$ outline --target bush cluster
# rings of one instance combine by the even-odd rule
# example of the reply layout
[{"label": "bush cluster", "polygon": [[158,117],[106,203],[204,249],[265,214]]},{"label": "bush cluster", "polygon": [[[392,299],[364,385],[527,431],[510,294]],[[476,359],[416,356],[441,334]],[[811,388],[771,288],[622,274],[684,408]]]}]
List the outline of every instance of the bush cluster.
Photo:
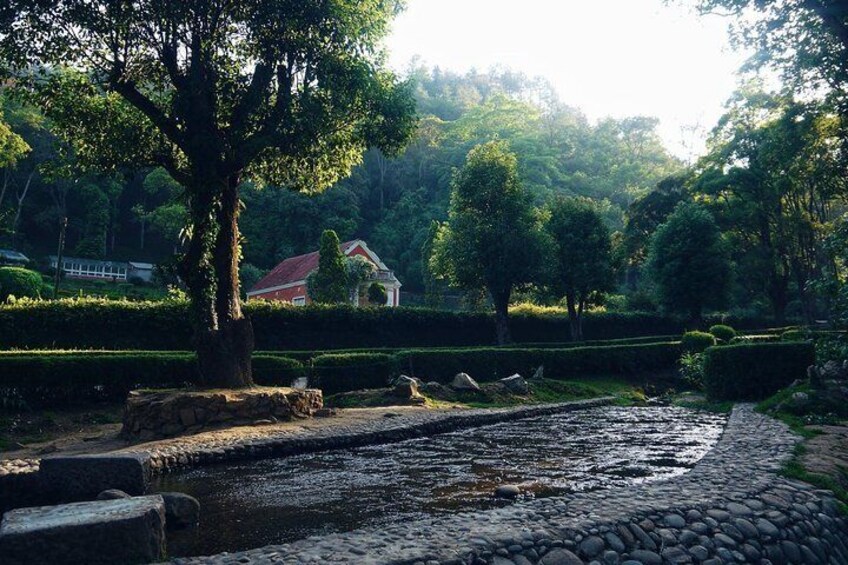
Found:
[{"label": "bush cluster", "polygon": [[325,395],[362,389],[372,389],[386,387],[392,375],[397,375],[397,359],[395,355],[383,353],[337,353],[319,355],[312,360],[312,368],[310,381],[310,386],[320,387]]},{"label": "bush cluster", "polygon": [[766,343],[734,345],[708,348],[704,355],[704,386],[709,398],[713,400],[727,400],[736,401],[764,399],[790,384],[794,381],[806,377],[806,368],[815,363],[815,350],[812,343],[804,342],[795,342],[787,343]]},{"label": "bush cluster", "polygon": [[[322,350],[383,347],[396,348],[488,346],[496,343],[492,314],[441,311],[415,308],[355,308],[347,306],[325,306],[293,307],[281,304],[256,301],[246,304],[245,311],[253,320],[257,350]],[[33,302],[0,306],[0,347],[141,349],[150,350],[187,350],[192,348],[192,333],[187,303],[177,300],[154,302],[111,301],[100,299],[70,299],[57,301]],[[656,335],[680,335],[684,328],[680,320],[647,313],[586,313],[584,321],[584,335],[587,340],[608,340]],[[511,317],[511,330],[516,343],[553,343],[570,341],[569,321],[565,315],[517,315]],[[766,320],[738,320],[736,327],[767,327]]]},{"label": "bush cluster", "polygon": [[4,302],[12,296],[16,298],[39,298],[43,287],[43,283],[42,276],[37,272],[19,267],[0,267],[0,301]]},{"label": "bush cluster", "polygon": [[[176,388],[198,384],[197,364],[194,354],[185,352],[170,352],[118,351],[112,352],[25,352],[0,354],[0,406],[15,407],[56,407],[71,404],[123,400],[131,390],[147,388]],[[293,379],[305,374],[303,366],[299,361],[280,356],[258,355],[253,358],[255,382],[264,385],[289,385]]]},{"label": "bush cluster", "polygon": [[699,331],[691,331],[685,333],[682,338],[681,345],[683,352],[690,353],[699,353],[704,351],[708,348],[716,345],[716,339],[713,334]]},{"label": "bush cluster", "polygon": [[709,332],[711,334],[718,340],[724,343],[728,343],[737,336],[736,330],[730,326],[722,324],[718,324],[710,327]]}]

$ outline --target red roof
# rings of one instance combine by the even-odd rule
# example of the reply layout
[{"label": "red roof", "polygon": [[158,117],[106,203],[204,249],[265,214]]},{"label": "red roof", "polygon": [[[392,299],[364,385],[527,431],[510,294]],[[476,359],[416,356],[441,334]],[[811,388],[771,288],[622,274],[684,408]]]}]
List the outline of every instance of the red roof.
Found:
[{"label": "red roof", "polygon": [[[252,292],[273,288],[302,281],[304,281],[310,273],[318,268],[319,260],[319,252],[315,251],[310,253],[286,259],[278,265],[267,275],[254,285],[249,291]],[[358,243],[358,240],[341,243],[340,248],[345,255]]]}]

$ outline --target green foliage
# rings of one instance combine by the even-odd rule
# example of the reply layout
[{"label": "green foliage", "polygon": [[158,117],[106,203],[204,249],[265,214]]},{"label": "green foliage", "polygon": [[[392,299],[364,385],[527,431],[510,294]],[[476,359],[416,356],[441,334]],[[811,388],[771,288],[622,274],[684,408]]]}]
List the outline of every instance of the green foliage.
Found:
[{"label": "green foliage", "polygon": [[377,306],[382,306],[386,305],[388,299],[388,295],[385,287],[377,282],[372,282],[368,288],[368,300],[370,304]]},{"label": "green foliage", "polygon": [[615,281],[612,268],[611,245],[610,235],[600,215],[590,202],[571,198],[558,198],[550,206],[545,229],[550,239],[550,252],[553,256],[549,285],[556,297],[564,296],[568,305],[569,315],[573,317],[573,338],[582,339],[582,315],[587,306],[597,300],[599,294],[613,289]]},{"label": "green foliage", "polygon": [[435,271],[454,286],[466,291],[487,290],[495,305],[498,324],[498,338],[500,343],[511,341],[506,323],[507,309],[512,291],[518,286],[528,284],[538,279],[538,271],[541,260],[542,242],[538,218],[533,208],[528,194],[519,180],[517,159],[504,142],[491,142],[476,147],[469,152],[465,166],[456,173],[453,179],[449,219],[436,240],[432,265]]},{"label": "green foliage", "polygon": [[683,203],[677,207],[667,221],[658,228],[652,239],[648,260],[647,269],[654,284],[660,301],[667,310],[687,315],[694,321],[700,321],[705,307],[721,308],[726,305],[730,280],[730,265],[727,250],[718,227],[710,213],[694,203]]},{"label": "green foliage", "polygon": [[321,388],[325,395],[333,394],[355,390],[387,387],[390,377],[397,373],[397,361],[394,355],[379,353],[344,353],[342,354],[326,354],[315,357],[312,361],[312,374],[314,381],[309,385]]},{"label": "green foliage", "polygon": [[[53,407],[100,401],[120,401],[125,399],[129,391],[141,388],[170,388],[190,386],[200,383],[196,358],[192,353],[172,352],[119,351],[114,352],[27,352],[0,355],[0,401],[13,399],[30,407]],[[288,386],[294,379],[303,375],[304,370],[300,362],[284,357],[265,354],[254,356],[254,379],[259,385]]]},{"label": "green foliage", "polygon": [[815,363],[815,350],[812,343],[765,343],[726,346],[709,348],[705,353],[704,372],[704,385],[709,398],[715,400],[761,400],[775,393],[798,379],[806,378],[806,368]]},{"label": "green foliage", "polygon": [[688,385],[696,390],[703,390],[704,364],[704,356],[703,352],[692,352],[684,350],[679,363],[680,368],[679,371],[681,379]]},{"label": "green foliage", "polygon": [[[281,303],[250,301],[244,307],[254,324],[257,350],[320,350],[385,347],[482,346],[496,344],[492,314],[453,312],[403,307],[358,309],[347,305],[294,307]],[[6,348],[81,348],[185,350],[191,346],[191,328],[185,300],[176,297],[158,302],[126,301],[88,298],[25,302],[0,306],[0,342]],[[588,312],[585,316],[585,338],[589,340],[609,340],[657,335],[680,335],[685,327],[680,320],[644,313],[602,313]],[[516,315],[511,316],[514,338],[520,343],[561,343],[569,340],[569,321],[565,315]],[[740,319],[732,321],[737,328],[761,328],[770,326],[770,320]]]},{"label": "green foliage", "polygon": [[801,330],[789,330],[780,334],[780,340],[786,342],[790,342],[805,341],[807,338],[805,332]]},{"label": "green foliage", "polygon": [[311,299],[315,302],[321,304],[342,304],[349,301],[348,282],[345,257],[340,248],[340,244],[337,234],[331,230],[325,230],[321,236],[319,254],[319,263],[318,270],[311,274],[307,280],[307,290]]},{"label": "green foliage", "polygon": [[265,276],[266,272],[253,265],[246,263],[242,263],[239,269],[239,276],[244,292],[248,291]]},{"label": "green foliage", "polygon": [[737,336],[737,332],[731,327],[727,325],[721,324],[710,326],[709,331],[710,335],[711,334],[717,339],[724,343],[728,343],[732,340]]},{"label": "green foliage", "polygon": [[684,351],[688,353],[700,353],[704,351],[708,348],[716,345],[716,338],[713,334],[699,331],[691,331],[685,333],[682,338],[681,344]]},{"label": "green foliage", "polygon": [[5,301],[11,296],[18,298],[39,298],[43,288],[42,276],[38,273],[24,268],[16,267],[0,267],[0,302]]},{"label": "green foliage", "polygon": [[427,381],[450,382],[457,373],[466,372],[479,382],[490,382],[518,373],[528,377],[540,366],[544,365],[545,378],[562,380],[578,377],[586,377],[606,375],[633,375],[651,373],[673,369],[680,356],[680,346],[676,342],[664,343],[594,347],[577,347],[562,349],[486,348],[455,350],[415,350],[403,351],[397,354],[400,371]]}]

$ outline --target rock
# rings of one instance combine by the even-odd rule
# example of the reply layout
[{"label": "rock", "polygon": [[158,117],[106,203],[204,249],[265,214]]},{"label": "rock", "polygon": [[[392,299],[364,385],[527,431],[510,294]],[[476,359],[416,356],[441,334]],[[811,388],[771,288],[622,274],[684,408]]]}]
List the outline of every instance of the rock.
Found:
[{"label": "rock", "polygon": [[481,390],[479,384],[466,373],[459,373],[454,378],[450,385],[450,387],[456,390],[470,390],[479,392]]},{"label": "rock", "polygon": [[518,486],[514,485],[502,485],[497,487],[495,491],[495,497],[500,498],[512,499],[517,497],[521,494],[521,490]]},{"label": "rock", "polygon": [[500,380],[499,382],[511,392],[520,395],[526,395],[530,393],[530,388],[528,383],[520,374],[515,374],[511,376]]},{"label": "rock", "polygon": [[407,400],[421,398],[418,388],[418,382],[414,379],[404,375],[402,375],[395,381],[392,393],[393,396]]},{"label": "rock", "polygon": [[183,528],[195,525],[199,522],[200,504],[196,498],[186,494],[177,492],[164,492],[159,494],[164,500],[166,520],[166,526],[168,529],[175,528]]},{"label": "rock", "polygon": [[16,509],[6,513],[0,526],[0,550],[4,565],[47,563],[54,565],[85,563],[90,565],[120,563],[141,563],[158,562],[165,558],[165,511],[163,497],[157,495],[134,498],[83,502],[63,505]]},{"label": "rock", "polygon": [[122,454],[118,455],[92,455],[45,458],[41,462],[39,476],[45,492],[54,499],[61,502],[69,502],[94,499],[105,490],[119,489],[133,496],[141,496],[147,492],[150,476],[149,456],[140,454]]},{"label": "rock", "polygon": [[530,379],[532,381],[539,381],[544,379],[544,365],[540,365],[533,374]]},{"label": "rock", "polygon": [[325,418],[335,416],[337,415],[337,410],[333,408],[320,408],[314,412],[314,416],[320,418]]},{"label": "rock", "polygon": [[600,554],[605,549],[605,543],[600,537],[594,536],[589,536],[579,543],[579,552],[587,557],[591,558]]},{"label": "rock", "polygon": [[572,552],[562,548],[557,548],[545,554],[539,562],[539,565],[583,565],[584,562]]},{"label": "rock", "polygon": [[685,519],[681,516],[677,514],[670,514],[664,517],[664,523],[669,527],[673,528],[680,529],[685,527],[686,523]]},{"label": "rock", "polygon": [[131,498],[131,496],[125,492],[121,490],[117,489],[108,489],[103,491],[97,495],[96,500],[107,500],[124,499]]},{"label": "rock", "polygon": [[638,549],[630,552],[630,558],[646,565],[661,565],[663,560],[661,556],[653,551]]}]

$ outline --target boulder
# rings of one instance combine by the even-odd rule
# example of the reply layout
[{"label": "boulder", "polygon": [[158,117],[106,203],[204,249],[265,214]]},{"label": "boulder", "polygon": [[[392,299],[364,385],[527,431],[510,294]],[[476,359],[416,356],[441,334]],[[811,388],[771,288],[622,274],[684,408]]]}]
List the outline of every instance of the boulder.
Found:
[{"label": "boulder", "polygon": [[512,499],[517,497],[521,494],[521,490],[518,486],[514,485],[501,485],[496,488],[495,492],[495,496],[498,498]]},{"label": "boulder", "polygon": [[0,551],[4,565],[43,563],[58,565],[84,563],[90,565],[118,563],[131,564],[158,562],[165,558],[165,511],[163,497],[157,495],[133,498],[83,502],[61,505],[17,509],[6,512],[0,525]]},{"label": "boulder", "polygon": [[107,490],[118,489],[132,496],[146,495],[150,478],[149,456],[141,454],[107,455],[64,456],[44,458],[41,462],[39,476],[44,491],[50,498],[59,502],[70,502],[95,499],[99,494]]},{"label": "boulder", "polygon": [[846,379],[846,373],[844,364],[834,360],[829,360],[824,365],[819,368],[819,372],[822,378],[826,380],[842,380]]},{"label": "boulder", "polygon": [[195,498],[187,494],[176,492],[163,492],[159,495],[164,499],[166,522],[167,529],[178,529],[196,525],[199,521],[200,505],[199,501]]},{"label": "boulder", "polygon": [[530,388],[528,383],[520,374],[515,374],[511,376],[500,380],[499,382],[514,394],[521,395],[526,395],[530,393]]},{"label": "boulder", "polygon": [[392,391],[392,395],[397,398],[416,404],[423,404],[425,401],[424,397],[419,393],[418,386],[418,381],[412,378],[402,375],[395,381],[394,387]]},{"label": "boulder", "polygon": [[131,496],[125,492],[121,490],[117,489],[108,489],[103,491],[97,495],[96,500],[109,500],[124,499],[131,498]]},{"label": "boulder", "polygon": [[450,385],[450,387],[456,390],[470,390],[479,392],[481,389],[477,382],[466,373],[459,373],[454,378]]}]

